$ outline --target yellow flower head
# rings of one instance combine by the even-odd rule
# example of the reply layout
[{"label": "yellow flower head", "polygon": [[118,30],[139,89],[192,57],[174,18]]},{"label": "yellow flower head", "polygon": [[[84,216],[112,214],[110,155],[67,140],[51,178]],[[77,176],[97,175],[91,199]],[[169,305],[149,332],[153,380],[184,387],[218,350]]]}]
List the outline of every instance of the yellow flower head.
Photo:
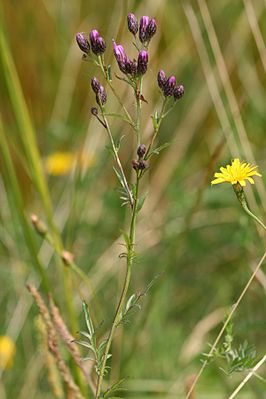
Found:
[{"label": "yellow flower head", "polygon": [[246,186],[245,180],[248,180],[252,184],[254,184],[254,181],[251,176],[257,176],[261,177],[261,175],[256,171],[257,167],[247,163],[242,162],[237,158],[232,161],[232,164],[225,167],[221,167],[220,170],[222,172],[218,172],[213,176],[217,179],[212,180],[211,184],[213,185],[225,182],[232,183],[230,184],[234,185],[238,183],[242,186]]},{"label": "yellow flower head", "polygon": [[61,176],[70,173],[72,169],[76,166],[86,169],[93,164],[93,158],[83,153],[79,154],[75,154],[70,152],[55,152],[48,156],[45,161],[45,168],[48,174],[55,176]]},{"label": "yellow flower head", "polygon": [[5,370],[3,369],[12,367],[13,362],[13,358],[16,350],[15,345],[11,338],[7,336],[0,336],[0,370]]}]

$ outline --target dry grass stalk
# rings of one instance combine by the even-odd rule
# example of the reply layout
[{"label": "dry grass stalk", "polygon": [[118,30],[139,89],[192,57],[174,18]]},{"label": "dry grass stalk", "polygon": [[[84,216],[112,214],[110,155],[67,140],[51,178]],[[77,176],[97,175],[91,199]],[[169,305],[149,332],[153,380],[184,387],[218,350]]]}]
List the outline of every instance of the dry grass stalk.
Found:
[{"label": "dry grass stalk", "polygon": [[63,341],[66,345],[72,357],[82,372],[92,391],[95,392],[95,387],[91,377],[81,358],[80,353],[77,346],[74,341],[75,339],[69,331],[63,319],[62,318],[58,308],[55,304],[50,294],[49,299],[49,305],[51,314],[57,331]]},{"label": "dry grass stalk", "polygon": [[27,288],[33,297],[38,307],[44,321],[47,331],[48,347],[51,353],[54,357],[61,375],[67,387],[70,391],[71,398],[73,393],[74,397],[78,399],[84,399],[84,397],[81,393],[78,386],[76,384],[73,379],[69,369],[63,359],[59,350],[57,340],[56,331],[52,322],[51,317],[49,311],[44,302],[42,298],[34,286],[28,283]]}]

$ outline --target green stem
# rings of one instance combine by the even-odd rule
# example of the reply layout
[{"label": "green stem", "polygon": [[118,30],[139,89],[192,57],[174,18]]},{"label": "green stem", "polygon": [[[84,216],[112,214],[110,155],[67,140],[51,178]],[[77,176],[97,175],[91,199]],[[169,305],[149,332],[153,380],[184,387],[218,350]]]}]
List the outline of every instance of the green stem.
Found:
[{"label": "green stem", "polygon": [[150,151],[152,151],[152,150],[154,143],[155,140],[158,134],[162,121],[164,117],[164,112],[168,98],[164,98],[164,99],[161,110],[159,116],[158,121],[155,126],[153,135],[151,139],[151,142],[148,148],[147,152],[145,156],[145,159],[148,159]]},{"label": "green stem", "polygon": [[119,104],[122,108],[126,116],[128,124],[129,123],[135,130],[135,126],[133,121],[131,117],[124,104],[118,95],[116,91],[113,86],[112,82],[109,77],[104,62],[102,55],[98,57],[99,61],[99,64],[105,78],[113,94],[117,100]]},{"label": "green stem", "polygon": [[141,107],[142,83],[142,76],[139,81],[135,92],[136,102],[137,111],[136,116],[136,120],[137,120],[136,124],[137,142],[137,147],[141,144],[140,141],[140,133],[141,115]]},{"label": "green stem", "polygon": [[262,221],[256,216],[251,212],[248,206],[244,191],[242,186],[238,182],[232,186],[238,199],[242,207],[246,213],[262,227],[266,232],[266,227]]},{"label": "green stem", "polygon": [[114,156],[118,167],[120,172],[121,177],[123,182],[123,186],[127,192],[128,198],[131,208],[133,208],[134,204],[134,200],[126,178],[124,172],[120,159],[118,155],[118,151],[113,138],[112,132],[111,132],[109,124],[104,112],[103,108],[101,107],[102,116],[111,144]]},{"label": "green stem", "polygon": [[260,219],[251,212],[247,206],[242,205],[243,208],[245,212],[259,224],[260,224],[261,228],[262,226],[263,228],[266,232],[266,227]]},{"label": "green stem", "polygon": [[98,378],[95,399],[99,399],[101,394],[101,389],[108,356],[111,345],[116,329],[121,321],[122,317],[122,313],[126,299],[127,294],[131,278],[132,267],[134,258],[135,250],[135,240],[136,224],[138,205],[139,181],[140,181],[139,174],[137,174],[136,189],[132,214],[129,232],[129,241],[127,255],[127,269],[123,287],[122,291],[116,311],[112,325],[111,329],[107,338],[107,342],[103,358],[101,367]]}]

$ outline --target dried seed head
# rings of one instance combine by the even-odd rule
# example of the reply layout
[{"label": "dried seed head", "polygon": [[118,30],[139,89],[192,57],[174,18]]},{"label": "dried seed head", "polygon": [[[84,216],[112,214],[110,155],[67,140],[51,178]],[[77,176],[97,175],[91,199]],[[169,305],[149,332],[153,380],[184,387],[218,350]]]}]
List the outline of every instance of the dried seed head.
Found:
[{"label": "dried seed head", "polygon": [[141,75],[145,74],[147,70],[148,64],[148,52],[144,50],[141,50],[138,57],[137,70],[138,74]]},{"label": "dried seed head", "polygon": [[38,216],[36,214],[32,214],[31,217],[31,222],[35,230],[39,235],[44,236],[46,235],[48,231],[47,227],[42,220],[40,220]]},{"label": "dried seed head", "polygon": [[162,70],[161,69],[158,73],[157,78],[158,85],[161,90],[164,90],[165,85],[167,81],[166,75],[164,71]]},{"label": "dried seed head", "polygon": [[167,80],[164,86],[163,92],[165,97],[172,96],[173,94],[176,83],[176,78],[174,76],[170,76]]},{"label": "dried seed head", "polygon": [[173,94],[175,100],[181,99],[183,97],[185,90],[184,92],[184,87],[183,85],[179,85],[175,87]]},{"label": "dried seed head", "polygon": [[142,144],[138,147],[137,152],[137,156],[138,154],[139,158],[143,158],[144,154],[145,156],[146,150],[146,146],[143,144]]},{"label": "dried seed head", "polygon": [[65,265],[68,266],[72,263],[73,263],[74,259],[74,257],[73,253],[72,253],[68,251],[64,250],[63,252],[62,250],[61,257]]},{"label": "dried seed head", "polygon": [[96,95],[99,91],[100,87],[100,83],[96,77],[93,77],[91,80],[91,85],[92,89]]},{"label": "dried seed head", "polygon": [[136,17],[133,13],[129,13],[127,17],[128,28],[131,33],[135,36],[137,34],[138,30],[138,22]]},{"label": "dried seed head", "polygon": [[143,43],[147,42],[148,38],[147,30],[150,20],[151,19],[147,16],[142,16],[140,20],[139,35],[139,40]]},{"label": "dried seed head", "polygon": [[106,49],[106,45],[104,40],[100,35],[98,31],[94,29],[90,33],[90,40],[92,52],[96,55],[100,55],[100,54],[104,53],[105,49]]},{"label": "dried seed head", "polygon": [[99,105],[102,106],[106,103],[107,99],[107,95],[105,90],[103,86],[101,84],[98,91],[98,93],[96,95],[96,100]]},{"label": "dried seed head", "polygon": [[76,40],[78,45],[81,50],[82,51],[87,54],[90,50],[90,45],[88,39],[82,34],[84,33],[77,33],[76,36]]}]

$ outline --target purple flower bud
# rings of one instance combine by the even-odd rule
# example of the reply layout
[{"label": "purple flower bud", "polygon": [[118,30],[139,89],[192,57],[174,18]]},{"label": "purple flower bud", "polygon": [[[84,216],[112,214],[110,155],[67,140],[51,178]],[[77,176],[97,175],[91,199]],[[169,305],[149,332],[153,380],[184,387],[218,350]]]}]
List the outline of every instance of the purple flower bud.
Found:
[{"label": "purple flower bud", "polygon": [[127,17],[128,28],[131,33],[135,36],[137,34],[138,30],[138,22],[136,17],[133,13],[129,13]]},{"label": "purple flower bud", "polygon": [[90,33],[90,41],[92,50],[95,55],[99,55],[103,53],[104,53],[105,49],[106,49],[106,45],[104,40],[100,35],[98,31],[94,29]]},{"label": "purple flower bud", "polygon": [[125,68],[125,72],[128,74],[132,75],[134,77],[136,76],[138,72],[137,65],[137,64],[135,60],[133,61],[128,58],[126,59]]},{"label": "purple flower bud", "polygon": [[101,85],[100,84],[100,83],[96,77],[93,77],[91,80],[91,86],[93,90],[95,93],[96,94],[98,93]]},{"label": "purple flower bud", "polygon": [[90,49],[90,47],[88,39],[81,33],[77,33],[76,36],[76,40],[79,47],[84,53],[88,53]]},{"label": "purple flower bud", "polygon": [[146,32],[148,39],[146,40],[150,40],[153,37],[156,32],[157,28],[156,20],[153,18],[151,19],[150,19],[147,29],[147,34]]},{"label": "purple flower bud", "polygon": [[134,170],[138,171],[139,167],[139,162],[136,160],[132,160],[132,166]]},{"label": "purple flower bud", "polygon": [[145,156],[146,150],[146,146],[143,144],[139,145],[139,146],[137,150],[137,155],[140,157],[138,158],[143,158],[144,154]]},{"label": "purple flower bud", "polygon": [[146,73],[148,64],[148,52],[144,50],[140,51],[138,58],[137,70],[138,74],[142,75]]},{"label": "purple flower bud", "polygon": [[172,96],[173,94],[176,83],[176,80],[174,76],[170,76],[167,80],[166,82],[163,90],[164,94],[165,97]]},{"label": "purple flower bud", "polygon": [[139,167],[138,165],[139,170],[144,170],[147,166],[147,165],[146,161],[145,161],[141,159],[139,162]]},{"label": "purple flower bud", "polygon": [[185,90],[184,92],[184,87],[183,85],[179,85],[175,87],[173,94],[175,100],[181,99],[183,97]]},{"label": "purple flower bud", "polygon": [[141,43],[145,43],[148,39],[147,33],[147,29],[149,25],[150,19],[148,16],[142,16],[140,20],[139,37]]},{"label": "purple flower bud", "polygon": [[122,72],[126,73],[126,69],[125,66],[127,61],[127,57],[124,49],[122,45],[117,45],[115,41],[113,41],[114,54],[118,64],[119,68]]},{"label": "purple flower bud", "polygon": [[98,91],[98,93],[96,95],[96,100],[99,105],[102,106],[106,103],[107,99],[107,95],[105,90],[103,86],[101,84]]},{"label": "purple flower bud", "polygon": [[163,90],[165,86],[167,80],[165,72],[162,70],[161,69],[158,73],[157,78],[158,85],[161,90]]}]

